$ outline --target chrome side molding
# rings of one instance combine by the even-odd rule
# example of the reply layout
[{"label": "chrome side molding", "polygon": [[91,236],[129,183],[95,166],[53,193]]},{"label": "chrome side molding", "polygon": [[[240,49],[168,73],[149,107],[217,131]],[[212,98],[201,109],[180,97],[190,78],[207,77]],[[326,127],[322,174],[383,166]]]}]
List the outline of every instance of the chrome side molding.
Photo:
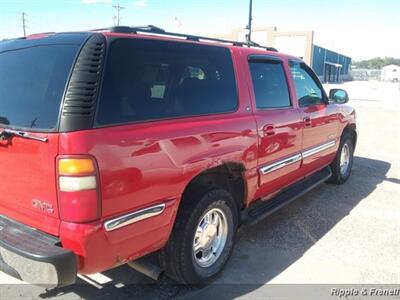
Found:
[{"label": "chrome side molding", "polygon": [[279,169],[287,166],[300,160],[301,160],[301,155],[300,153],[295,155],[276,162],[272,164],[260,168],[260,172],[264,175]]},{"label": "chrome side molding", "polygon": [[302,157],[305,158],[306,158],[315,154],[319,152],[323,151],[332,147],[335,146],[336,143],[335,140],[332,140],[328,142],[318,146],[314,147],[311,148],[302,152]]},{"label": "chrome side molding", "polygon": [[325,150],[335,146],[336,142],[334,139],[323,144],[308,149],[302,152],[286,158],[260,168],[259,170],[263,176],[269,173],[294,163],[302,159],[302,158],[306,158]]},{"label": "chrome side molding", "polygon": [[116,218],[109,220],[104,223],[104,227],[106,231],[112,231],[125,226],[135,223],[139,221],[159,215],[165,210],[165,204],[163,203],[136,211]]}]

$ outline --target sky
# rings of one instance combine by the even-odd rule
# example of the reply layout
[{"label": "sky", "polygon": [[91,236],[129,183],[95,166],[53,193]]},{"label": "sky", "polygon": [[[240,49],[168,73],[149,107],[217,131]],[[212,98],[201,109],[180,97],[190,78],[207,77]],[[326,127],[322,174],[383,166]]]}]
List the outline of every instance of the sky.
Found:
[{"label": "sky", "polygon": [[[26,13],[27,34],[46,32],[70,31],[109,27],[113,25],[115,10],[112,6],[118,4],[125,8],[121,11],[121,25],[155,25],[171,31],[205,35],[227,33],[233,28],[245,28],[248,17],[248,0],[101,0],[0,0],[0,39],[23,36],[22,21],[22,12]],[[400,0],[253,0],[253,26],[276,26],[279,31],[283,30],[297,31],[314,30],[314,43],[351,57],[355,60],[367,59],[379,56],[400,57]]]}]

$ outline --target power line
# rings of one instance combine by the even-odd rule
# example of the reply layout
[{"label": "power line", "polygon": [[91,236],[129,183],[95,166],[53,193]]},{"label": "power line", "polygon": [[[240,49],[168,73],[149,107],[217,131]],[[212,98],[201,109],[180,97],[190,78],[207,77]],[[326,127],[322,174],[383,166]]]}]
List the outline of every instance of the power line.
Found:
[{"label": "power line", "polygon": [[[117,23],[116,21],[117,24],[115,25],[119,26],[120,24],[120,11],[126,7],[124,7],[120,6],[118,2],[117,5],[113,5],[112,7],[116,9],[117,14],[116,19]],[[115,16],[114,17],[115,19]]]},{"label": "power line", "polygon": [[26,16],[25,12],[22,12],[22,20],[23,32],[25,38],[26,36],[26,21],[25,16]]}]

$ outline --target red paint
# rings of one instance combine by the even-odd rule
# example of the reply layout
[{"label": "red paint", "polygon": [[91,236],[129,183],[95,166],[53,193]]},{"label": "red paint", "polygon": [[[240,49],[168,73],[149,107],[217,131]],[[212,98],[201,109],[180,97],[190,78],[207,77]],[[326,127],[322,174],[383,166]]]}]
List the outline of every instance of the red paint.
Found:
[{"label": "red paint", "polygon": [[[331,104],[302,108],[298,106],[287,60],[295,58],[279,53],[227,45],[221,46],[230,48],[236,75],[239,105],[237,112],[216,115],[181,118],[177,119],[145,122],[140,124],[123,125],[62,134],[39,134],[49,138],[48,144],[13,137],[11,144],[0,144],[1,167],[0,172],[0,213],[59,237],[63,247],[73,250],[79,257],[79,269],[81,273],[91,273],[105,270],[159,249],[167,242],[172,229],[182,193],[190,181],[203,171],[227,162],[239,163],[244,167],[243,178],[246,184],[245,207],[258,198],[266,198],[308,174],[324,167],[332,161],[338,146],[261,177],[258,168],[327,141],[329,137],[338,140],[344,127],[355,122],[355,111],[348,106]],[[90,214],[90,205],[95,206],[93,191],[87,193],[87,203],[82,206],[71,207],[71,195],[61,201],[61,208],[67,204],[71,211],[59,213],[57,193],[56,158],[62,155],[90,155],[97,160],[99,192],[101,196],[101,216],[89,223],[75,223],[73,216],[79,219],[80,214]],[[293,107],[281,110],[255,111],[254,94],[247,59],[250,54],[277,56],[283,60]],[[166,209],[161,215],[109,232],[104,231],[103,221],[159,203],[166,203]],[[39,211],[31,206],[32,199],[38,199],[54,206],[54,214]],[[104,35],[137,38],[139,36],[103,32]],[[170,38],[139,35],[141,38],[170,40]],[[305,127],[303,120],[307,116],[311,126]],[[178,40],[187,44],[197,42]]]},{"label": "red paint", "polygon": [[[41,134],[35,133],[36,135],[48,138],[48,142],[44,143],[15,137],[10,140],[0,142],[0,176],[1,180],[0,189],[0,213],[15,219],[19,220],[28,225],[54,235],[58,235],[59,217],[55,174],[56,170],[55,162],[58,152],[59,138],[59,134]],[[32,205],[32,200],[38,200],[44,203],[50,204],[53,208],[53,213],[44,212]]]}]

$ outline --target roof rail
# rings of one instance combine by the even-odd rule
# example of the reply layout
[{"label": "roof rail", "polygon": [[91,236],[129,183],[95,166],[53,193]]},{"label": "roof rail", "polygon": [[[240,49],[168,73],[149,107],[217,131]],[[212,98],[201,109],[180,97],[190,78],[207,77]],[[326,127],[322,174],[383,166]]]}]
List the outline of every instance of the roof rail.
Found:
[{"label": "roof rail", "polygon": [[264,49],[270,51],[279,52],[275,48],[262,46],[254,42],[242,42],[223,39],[192,35],[183,34],[179,33],[168,32],[161,28],[156,26],[150,25],[144,26],[138,26],[134,27],[124,26],[116,26],[108,28],[109,32],[120,33],[134,34],[141,33],[148,33],[152,34],[168,36],[177,37],[182,37],[188,40],[195,41],[202,41],[200,40],[232,44],[232,45],[236,46],[247,47],[254,47]]}]

